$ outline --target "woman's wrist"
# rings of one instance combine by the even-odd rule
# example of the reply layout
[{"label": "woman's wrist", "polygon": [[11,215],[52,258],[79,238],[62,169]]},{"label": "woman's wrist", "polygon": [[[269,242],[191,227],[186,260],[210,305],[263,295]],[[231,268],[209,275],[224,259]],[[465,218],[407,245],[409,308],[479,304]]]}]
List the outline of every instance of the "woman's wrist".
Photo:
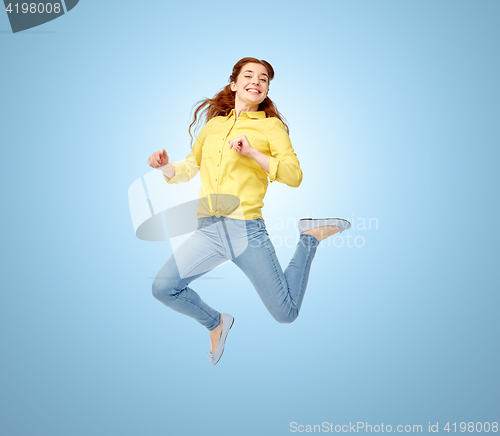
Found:
[{"label": "woman's wrist", "polygon": [[249,157],[250,157],[255,160],[257,160],[260,154],[261,156],[262,154],[258,149],[251,147],[249,153]]},{"label": "woman's wrist", "polygon": [[256,161],[266,172],[269,172],[270,158],[269,156],[264,154],[255,148],[250,149],[249,157],[250,157]]},{"label": "woman's wrist", "polygon": [[175,166],[170,163],[168,163],[168,164],[158,168],[166,177],[170,179],[174,177],[175,175]]}]

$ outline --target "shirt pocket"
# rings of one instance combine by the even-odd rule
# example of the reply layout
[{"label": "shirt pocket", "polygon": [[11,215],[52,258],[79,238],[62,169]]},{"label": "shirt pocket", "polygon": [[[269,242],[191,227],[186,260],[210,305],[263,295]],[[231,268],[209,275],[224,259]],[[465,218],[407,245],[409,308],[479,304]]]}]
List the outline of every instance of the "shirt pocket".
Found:
[{"label": "shirt pocket", "polygon": [[246,135],[249,142],[251,146],[259,151],[264,154],[269,156],[271,155],[270,151],[269,142],[261,135],[257,135],[252,132]]},{"label": "shirt pocket", "polygon": [[212,158],[218,149],[219,141],[222,142],[221,138],[219,134],[211,134],[206,137],[202,149],[202,159],[207,159]]}]

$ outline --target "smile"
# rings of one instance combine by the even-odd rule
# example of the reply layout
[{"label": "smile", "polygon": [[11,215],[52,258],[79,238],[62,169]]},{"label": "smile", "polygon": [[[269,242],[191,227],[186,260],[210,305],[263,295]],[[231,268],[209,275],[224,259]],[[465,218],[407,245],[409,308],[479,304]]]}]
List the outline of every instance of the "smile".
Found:
[{"label": "smile", "polygon": [[260,94],[261,92],[256,89],[250,88],[248,89],[246,89],[246,91],[255,93]]}]

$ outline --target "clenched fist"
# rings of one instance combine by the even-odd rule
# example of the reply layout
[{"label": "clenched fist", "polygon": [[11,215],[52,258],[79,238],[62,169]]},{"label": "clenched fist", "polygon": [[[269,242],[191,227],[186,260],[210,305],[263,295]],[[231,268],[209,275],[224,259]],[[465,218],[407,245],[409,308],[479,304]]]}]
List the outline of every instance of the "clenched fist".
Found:
[{"label": "clenched fist", "polygon": [[229,144],[229,148],[234,150],[240,153],[241,155],[250,156],[251,153],[253,149],[246,136],[247,135],[242,135],[242,136],[235,138],[232,139],[228,141]]},{"label": "clenched fist", "polygon": [[166,165],[169,163],[169,159],[167,153],[164,148],[163,151],[159,151],[155,152],[149,157],[148,161],[148,165],[155,169]]}]

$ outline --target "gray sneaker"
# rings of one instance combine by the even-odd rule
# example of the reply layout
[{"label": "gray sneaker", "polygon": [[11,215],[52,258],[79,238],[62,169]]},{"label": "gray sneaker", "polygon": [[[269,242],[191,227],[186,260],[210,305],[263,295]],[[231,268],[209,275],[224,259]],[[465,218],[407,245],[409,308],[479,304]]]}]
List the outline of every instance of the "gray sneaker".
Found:
[{"label": "gray sneaker", "polygon": [[211,365],[216,365],[220,359],[223,353],[225,344],[226,337],[234,322],[234,318],[230,314],[222,313],[222,324],[223,322],[221,338],[217,347],[214,353],[206,353],[209,357],[209,361]]},{"label": "gray sneaker", "polygon": [[336,226],[340,228],[340,233],[344,231],[349,229],[351,226],[350,222],[346,220],[338,218],[329,218],[319,219],[305,218],[300,220],[299,219],[298,228],[301,233],[318,227],[325,226]]}]

